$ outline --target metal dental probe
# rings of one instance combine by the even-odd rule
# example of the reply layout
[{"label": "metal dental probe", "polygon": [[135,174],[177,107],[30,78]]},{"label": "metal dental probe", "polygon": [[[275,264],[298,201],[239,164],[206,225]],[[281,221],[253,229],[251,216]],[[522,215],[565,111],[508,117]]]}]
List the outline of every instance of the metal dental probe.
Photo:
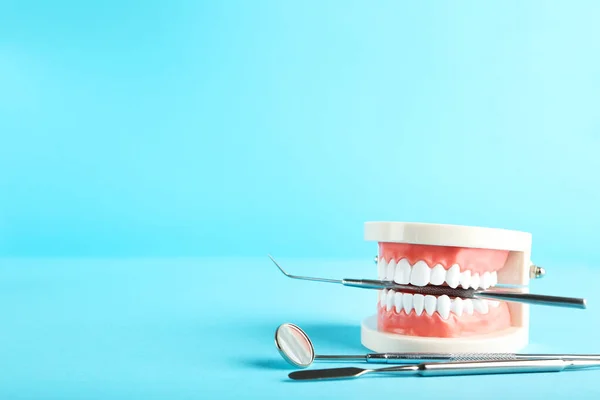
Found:
[{"label": "metal dental probe", "polygon": [[271,260],[285,276],[294,279],[341,284],[345,286],[369,289],[386,289],[418,294],[439,296],[444,295],[451,297],[458,297],[472,299],[483,299],[496,300],[537,305],[542,305],[582,309],[586,309],[586,300],[582,298],[576,298],[525,293],[516,292],[508,290],[500,290],[496,289],[492,290],[451,288],[446,286],[428,286],[420,287],[409,285],[398,284],[392,281],[365,279],[330,279],[314,277],[298,276],[287,273],[275,260],[271,255],[268,256]]},{"label": "metal dental probe", "polygon": [[275,334],[275,345],[282,357],[290,364],[300,368],[306,368],[316,361],[384,363],[391,364],[416,364],[426,362],[443,362],[505,360],[547,360],[551,359],[568,360],[584,360],[600,362],[600,354],[536,354],[514,353],[456,353],[452,354],[436,353],[374,353],[358,355],[316,355],[312,342],[307,334],[297,325],[289,323],[284,323],[277,328]]},{"label": "metal dental probe", "polygon": [[352,367],[293,371],[288,375],[292,380],[316,380],[333,379],[356,378],[369,373],[390,373],[411,376],[444,376],[467,375],[523,373],[556,372],[571,369],[579,369],[600,367],[600,361],[548,359],[549,360],[513,360],[437,363],[425,363],[414,365],[406,365],[373,369],[367,369]]}]

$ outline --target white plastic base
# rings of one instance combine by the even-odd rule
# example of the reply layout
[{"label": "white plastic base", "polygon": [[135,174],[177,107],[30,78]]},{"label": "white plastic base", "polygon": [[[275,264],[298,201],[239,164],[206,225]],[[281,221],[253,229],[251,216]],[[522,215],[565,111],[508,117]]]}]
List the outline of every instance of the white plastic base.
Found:
[{"label": "white plastic base", "polygon": [[381,332],[377,330],[377,314],[363,320],[361,327],[361,343],[367,348],[374,352],[382,353],[389,352],[425,352],[434,353],[483,352],[518,352],[528,345],[528,329],[513,327],[491,334],[472,336],[465,338],[439,338],[408,336]]},{"label": "white plastic base", "polygon": [[531,246],[532,238],[530,233],[518,231],[470,226],[403,222],[366,222],[364,236],[366,241],[407,243],[427,245],[448,246],[493,249],[516,251],[528,251]]}]

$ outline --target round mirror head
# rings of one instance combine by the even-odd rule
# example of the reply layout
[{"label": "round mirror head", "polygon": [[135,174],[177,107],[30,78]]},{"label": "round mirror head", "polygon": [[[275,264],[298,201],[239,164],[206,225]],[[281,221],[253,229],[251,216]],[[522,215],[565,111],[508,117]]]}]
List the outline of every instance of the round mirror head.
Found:
[{"label": "round mirror head", "polygon": [[314,360],[315,355],[312,343],[307,335],[297,326],[286,322],[278,327],[275,334],[275,340],[276,346],[283,358],[289,363],[298,367],[304,368],[310,365]]}]

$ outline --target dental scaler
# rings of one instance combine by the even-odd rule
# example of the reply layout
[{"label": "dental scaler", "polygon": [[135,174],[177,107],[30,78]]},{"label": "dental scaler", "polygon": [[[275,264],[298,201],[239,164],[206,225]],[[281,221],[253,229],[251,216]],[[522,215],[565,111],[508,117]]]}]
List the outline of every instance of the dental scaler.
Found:
[{"label": "dental scaler", "polygon": [[[347,286],[368,289],[380,289],[388,291],[402,292],[410,294],[416,294],[437,296],[441,296],[445,295],[454,298],[500,300],[520,303],[584,309],[586,308],[586,300],[581,298],[576,298],[523,293],[507,290],[490,290],[469,288],[465,289],[461,288],[453,288],[445,286],[415,286],[398,284],[390,280],[357,279],[347,278],[338,280],[332,279],[291,275],[282,268],[273,257],[269,255],[270,258],[283,274],[290,278],[295,279],[341,284]],[[388,296],[386,301],[394,302],[394,296]]]}]

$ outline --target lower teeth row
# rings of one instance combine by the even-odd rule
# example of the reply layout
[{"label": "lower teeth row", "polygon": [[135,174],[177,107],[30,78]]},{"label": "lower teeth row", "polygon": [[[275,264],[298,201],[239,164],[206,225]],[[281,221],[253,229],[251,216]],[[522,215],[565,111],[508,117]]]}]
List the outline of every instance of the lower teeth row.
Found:
[{"label": "lower teeth row", "polygon": [[490,307],[498,307],[500,303],[492,300],[451,298],[446,295],[437,297],[429,295],[415,294],[397,292],[393,290],[381,290],[379,293],[379,302],[380,306],[388,311],[394,310],[398,313],[403,310],[407,315],[414,311],[418,317],[424,312],[431,317],[436,312],[444,319],[448,319],[451,312],[459,317],[465,314],[471,315],[475,313],[488,314]]}]

